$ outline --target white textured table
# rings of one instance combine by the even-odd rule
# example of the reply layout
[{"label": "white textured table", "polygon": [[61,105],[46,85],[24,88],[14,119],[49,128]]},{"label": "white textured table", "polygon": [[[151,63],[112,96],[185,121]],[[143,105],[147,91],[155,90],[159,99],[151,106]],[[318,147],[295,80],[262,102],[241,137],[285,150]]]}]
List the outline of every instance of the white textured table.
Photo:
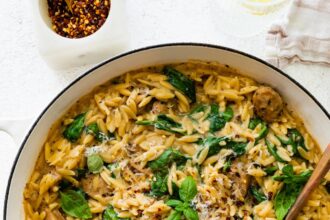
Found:
[{"label": "white textured table", "polygon": [[[207,0],[203,1],[197,0],[159,0],[155,1],[149,0],[127,0],[128,22],[128,27],[130,38],[130,49],[161,43],[176,42],[202,42],[221,45],[241,50],[261,58],[265,57],[263,51],[265,27],[264,23],[281,15],[280,11],[266,18],[262,16],[256,17],[251,20],[244,20],[237,22],[237,11],[233,11],[231,15],[221,4],[235,4],[226,0],[220,0],[216,5],[214,0]],[[1,66],[0,75],[0,121],[6,119],[35,118],[43,109],[52,98],[74,79],[89,68],[90,66],[83,67],[65,71],[54,71],[47,66],[39,55],[33,30],[33,23],[29,8],[29,0],[23,1],[8,1],[0,7],[0,62]],[[311,66],[294,64],[284,70],[312,93],[329,112],[330,110],[330,68],[315,65]],[[18,148],[7,135],[0,132],[0,216],[2,216],[2,208],[7,180],[13,160]]]}]

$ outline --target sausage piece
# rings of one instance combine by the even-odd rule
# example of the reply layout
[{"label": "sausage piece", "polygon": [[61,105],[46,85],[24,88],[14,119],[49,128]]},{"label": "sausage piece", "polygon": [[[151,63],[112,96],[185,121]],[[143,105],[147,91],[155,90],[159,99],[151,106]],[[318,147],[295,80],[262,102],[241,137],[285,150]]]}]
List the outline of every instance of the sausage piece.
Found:
[{"label": "sausage piece", "polygon": [[106,182],[102,179],[100,175],[92,174],[88,175],[83,179],[81,181],[82,187],[85,193],[86,193],[92,197],[96,195],[101,195],[109,193],[110,191]]},{"label": "sausage piece", "polygon": [[247,169],[245,163],[238,159],[237,159],[233,161],[233,162],[228,173],[228,176],[232,182],[232,184],[234,191],[235,192],[233,192],[237,200],[243,201],[248,191],[249,186],[250,182],[250,177],[247,173]]},{"label": "sausage piece", "polygon": [[256,114],[262,119],[267,122],[272,122],[276,120],[280,115],[283,109],[283,102],[281,96],[273,89],[271,87],[261,86],[261,87],[257,89],[253,96],[252,100],[255,108]]},{"label": "sausage piece", "polygon": [[168,110],[167,106],[163,103],[159,101],[155,101],[153,104],[151,112],[154,114],[161,114],[161,113],[163,114],[168,112]]}]

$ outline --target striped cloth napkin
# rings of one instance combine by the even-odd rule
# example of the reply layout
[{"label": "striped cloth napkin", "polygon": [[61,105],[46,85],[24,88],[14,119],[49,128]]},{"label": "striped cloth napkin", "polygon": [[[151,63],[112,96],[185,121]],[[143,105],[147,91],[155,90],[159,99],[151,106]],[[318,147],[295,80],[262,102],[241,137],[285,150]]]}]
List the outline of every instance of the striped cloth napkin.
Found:
[{"label": "striped cloth napkin", "polygon": [[281,20],[273,24],[268,31],[266,39],[266,60],[276,66],[282,68],[291,63],[297,62],[310,63],[320,63],[330,65],[330,0],[293,0],[288,12],[286,16]]}]

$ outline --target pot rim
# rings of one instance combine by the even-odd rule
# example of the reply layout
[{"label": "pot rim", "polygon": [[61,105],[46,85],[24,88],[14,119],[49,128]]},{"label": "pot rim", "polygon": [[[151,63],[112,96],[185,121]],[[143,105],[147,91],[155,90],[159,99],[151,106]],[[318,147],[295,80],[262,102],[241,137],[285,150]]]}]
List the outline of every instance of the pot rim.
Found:
[{"label": "pot rim", "polygon": [[98,64],[75,79],[54,97],[38,116],[29,130],[20,146],[13,163],[7,183],[3,210],[3,214],[4,220],[8,219],[7,218],[7,208],[10,188],[11,186],[13,174],[16,168],[17,163],[24,147],[26,142],[34,129],[38,124],[41,118],[59,97],[68,90],[75,84],[88,75],[92,73],[97,69],[107,64],[126,56],[148,50],[153,49],[167,47],[183,46],[204,47],[219,49],[235,53],[250,58],[271,68],[277,72],[285,77],[296,85],[301,89],[315,102],[328,118],[330,121],[330,115],[327,111],[317,99],[304,87],[293,78],[278,68],[255,56],[238,50],[223,46],[212,44],[205,43],[183,42],[179,42],[177,43],[170,43],[160,44],[149,46],[144,47],[137,49],[131,50],[127,52],[123,53],[109,59]]}]

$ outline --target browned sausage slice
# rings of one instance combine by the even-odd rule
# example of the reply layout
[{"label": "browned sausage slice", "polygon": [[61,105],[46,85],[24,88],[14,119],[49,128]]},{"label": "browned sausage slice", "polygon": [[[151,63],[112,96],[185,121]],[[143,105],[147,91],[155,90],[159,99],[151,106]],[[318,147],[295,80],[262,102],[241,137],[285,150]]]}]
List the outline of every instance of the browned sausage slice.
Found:
[{"label": "browned sausage slice", "polygon": [[168,110],[167,106],[163,103],[159,101],[155,101],[153,104],[151,112],[154,114],[159,114],[163,113],[164,114],[168,112]]},{"label": "browned sausage slice", "polygon": [[265,121],[270,122],[272,122],[276,120],[280,115],[283,109],[283,102],[281,96],[273,89],[271,87],[261,86],[261,87],[257,89],[253,96],[253,101],[252,99],[255,108],[256,114]]},{"label": "browned sausage slice", "polygon": [[236,189],[232,192],[238,200],[243,201],[248,191],[249,186],[250,182],[250,177],[247,173],[247,168],[245,164],[242,160],[238,159],[237,159],[233,161],[233,162],[228,173],[228,176],[232,182],[233,189]]},{"label": "browned sausage slice", "polygon": [[101,175],[93,174],[89,174],[91,175],[87,175],[86,178],[82,179],[81,182],[84,192],[93,197],[93,196],[106,194],[110,192],[110,189],[109,189],[107,184],[106,183],[100,176]]}]

